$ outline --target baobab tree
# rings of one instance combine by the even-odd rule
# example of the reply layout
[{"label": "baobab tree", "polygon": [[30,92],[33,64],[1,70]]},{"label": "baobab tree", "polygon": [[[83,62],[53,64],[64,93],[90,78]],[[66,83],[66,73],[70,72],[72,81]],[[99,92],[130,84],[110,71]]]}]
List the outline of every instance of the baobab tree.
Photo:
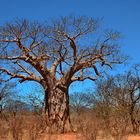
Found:
[{"label": "baobab tree", "polygon": [[4,80],[9,80],[17,78],[21,84],[26,81],[35,81],[39,83],[43,86],[45,93],[44,97],[45,101],[45,111],[48,117],[48,124],[52,129],[54,131],[60,132],[64,132],[65,128],[69,126],[69,99],[68,90],[71,84],[76,81],[83,81],[87,79],[94,81],[101,75],[103,68],[108,67],[112,68],[112,64],[117,64],[122,62],[122,57],[119,53],[120,49],[116,44],[116,40],[121,36],[118,32],[109,31],[104,33],[98,40],[96,34],[99,23],[98,20],[86,17],[65,17],[59,19],[53,20],[42,24],[36,21],[32,22],[25,20],[16,20],[10,23],[7,23],[0,28],[0,70],[2,74],[7,74]]}]

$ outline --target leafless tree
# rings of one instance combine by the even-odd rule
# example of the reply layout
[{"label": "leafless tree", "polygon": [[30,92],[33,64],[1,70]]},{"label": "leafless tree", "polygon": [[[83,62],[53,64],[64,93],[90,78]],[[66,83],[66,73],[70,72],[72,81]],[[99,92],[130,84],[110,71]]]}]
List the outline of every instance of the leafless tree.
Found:
[{"label": "leafless tree", "polygon": [[34,113],[38,113],[36,114],[41,115],[44,111],[44,102],[40,94],[38,93],[39,94],[33,93],[31,94],[29,94],[26,98],[27,102],[31,108],[32,110],[33,108]]},{"label": "leafless tree", "polygon": [[8,102],[7,103],[5,107],[8,112],[15,117],[16,116],[18,112],[29,109],[27,107],[28,105],[26,103],[19,99],[10,99],[6,101]]},{"label": "leafless tree", "polygon": [[112,68],[112,65],[120,63],[124,60],[122,55],[119,55],[120,47],[116,43],[117,39],[121,36],[118,32],[108,31],[104,32],[102,36],[97,39],[96,33],[99,22],[91,18],[85,17],[64,17],[56,20],[48,21],[48,23],[42,24],[35,22],[30,22],[26,20],[15,20],[15,22],[8,23],[1,27],[0,28],[0,72],[7,74],[6,78],[9,78],[3,80],[10,80],[15,78],[19,79],[19,82],[30,81],[35,81],[41,84],[45,91],[45,111],[48,116],[50,125],[53,130],[59,132],[64,132],[64,129],[69,126],[69,98],[68,91],[70,84],[76,81],[83,81],[87,79],[94,81],[101,75],[101,71],[106,67]]},{"label": "leafless tree", "polygon": [[[127,126],[129,123],[129,128],[131,128],[131,126],[129,122],[131,122],[132,126],[133,133],[137,134],[139,131],[140,119],[139,115],[140,111],[140,91],[139,82],[140,84],[139,78],[140,74],[138,73],[140,72],[139,65],[135,65],[133,68],[124,74],[115,76],[114,77],[110,77],[106,80],[97,82],[97,107],[97,111],[99,115],[100,116],[105,120],[108,122],[105,124],[109,125],[111,117],[113,116],[113,120],[115,120],[115,117],[119,118],[118,120],[120,121],[121,119],[123,120],[125,125]],[[121,125],[123,125],[124,124],[120,122]]]},{"label": "leafless tree", "polygon": [[100,81],[97,82],[97,89],[95,105],[95,109],[97,116],[101,121],[102,126],[101,129],[103,129],[105,131],[106,135],[111,135],[115,139],[120,140],[125,136],[127,135],[127,131],[126,131],[129,125],[129,103],[128,99],[129,99],[128,91],[128,87],[126,81],[126,76],[120,75],[119,75],[112,77],[108,77],[107,79]]},{"label": "leafless tree", "polygon": [[132,125],[133,129],[133,133],[136,134],[139,132],[140,120],[140,116],[139,118],[140,112],[140,65],[135,65],[129,72],[127,75],[127,81],[129,89],[129,112]]},{"label": "leafless tree", "polygon": [[4,106],[5,107],[7,102],[14,94],[14,90],[15,84],[13,83],[0,83],[0,115],[3,111]]},{"label": "leafless tree", "polygon": [[70,96],[70,106],[72,110],[73,111],[77,113],[79,116],[80,114],[82,111],[82,110],[86,109],[90,109],[92,106],[92,97],[91,93],[72,93]]}]

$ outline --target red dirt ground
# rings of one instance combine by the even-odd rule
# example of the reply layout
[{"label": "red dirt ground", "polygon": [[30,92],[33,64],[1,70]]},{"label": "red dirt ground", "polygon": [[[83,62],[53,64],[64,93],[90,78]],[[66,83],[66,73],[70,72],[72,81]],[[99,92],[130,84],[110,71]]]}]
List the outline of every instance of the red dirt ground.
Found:
[{"label": "red dirt ground", "polygon": [[[72,133],[67,134],[55,135],[52,136],[51,134],[50,140],[77,140],[77,135]],[[140,140],[140,136],[129,136],[128,140]],[[48,136],[46,139],[42,139],[44,140],[48,140]],[[78,138],[78,140],[79,140],[79,139]]]},{"label": "red dirt ground", "polygon": [[128,140],[140,140],[140,136],[129,136]]},{"label": "red dirt ground", "polygon": [[[41,140],[43,139],[43,140],[77,140],[77,135],[72,133],[68,133],[68,134],[60,134],[58,135],[56,134],[56,135],[47,135],[47,136],[45,136],[45,138],[41,138]],[[43,137],[44,137],[44,136]]]},{"label": "red dirt ground", "polygon": [[[77,140],[77,138],[75,134],[66,134],[58,136],[56,140]],[[129,136],[128,140],[140,140],[140,136]]]},{"label": "red dirt ground", "polygon": [[[76,133],[68,133],[66,134],[62,134],[56,135],[58,134],[53,135],[49,134],[51,135],[45,135],[47,134],[42,135],[38,140],[80,140],[80,137],[79,139]],[[129,136],[128,140],[140,140],[140,136]],[[0,136],[0,140],[14,140],[9,137],[8,139],[1,138]],[[24,140],[29,140],[25,138]],[[104,140],[102,139],[101,139],[99,140]]]}]

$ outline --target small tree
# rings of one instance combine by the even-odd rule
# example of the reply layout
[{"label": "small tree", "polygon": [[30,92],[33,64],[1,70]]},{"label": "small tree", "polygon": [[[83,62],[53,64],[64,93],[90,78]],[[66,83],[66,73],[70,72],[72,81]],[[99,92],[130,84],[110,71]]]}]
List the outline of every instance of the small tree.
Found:
[{"label": "small tree", "polygon": [[71,109],[79,115],[80,115],[80,114],[82,110],[82,109],[86,109],[91,107],[92,103],[91,102],[92,98],[91,100],[91,94],[89,93],[74,93],[70,95],[70,103]]},{"label": "small tree", "polygon": [[40,95],[38,94],[29,94],[27,97],[27,101],[29,105],[31,108],[32,110],[33,108],[34,113],[36,113],[40,115],[44,112],[44,103]]},{"label": "small tree", "polygon": [[127,81],[129,89],[129,93],[128,91],[129,97],[129,112],[132,125],[134,135],[135,133],[136,135],[139,131],[140,121],[140,67],[139,65],[135,65],[129,72],[127,75]]},{"label": "small tree", "polygon": [[97,82],[97,88],[96,95],[95,108],[97,115],[101,121],[102,123],[102,129],[104,129],[105,133],[110,135],[114,137],[114,139],[119,140],[121,140],[126,134],[127,136],[127,130],[126,132],[129,122],[129,111],[128,102],[129,104],[128,97],[128,87],[124,78],[126,76],[118,75],[113,77],[108,77],[107,79]]},{"label": "small tree", "polygon": [[29,106],[24,102],[19,99],[9,99],[7,102],[6,107],[5,105],[6,110],[10,113],[15,117],[17,114],[19,112],[24,110],[24,111],[28,109],[27,107]]},{"label": "small tree", "polygon": [[12,89],[16,86],[15,85],[14,83],[2,83],[4,84],[0,83],[0,115],[2,113],[4,108],[6,105],[8,100],[12,97],[14,93],[14,89]]},{"label": "small tree", "polygon": [[[96,30],[98,26],[98,21],[91,18],[85,17],[65,17],[58,20],[54,20],[51,22],[45,23],[44,25],[37,22],[30,22],[26,20],[17,20],[13,23],[8,23],[0,28],[0,60],[1,62],[0,67],[0,71],[8,75],[8,81],[14,78],[18,78],[21,83],[27,81],[35,81],[39,83],[43,86],[45,93],[45,110],[47,115],[48,115],[50,127],[55,131],[60,132],[64,132],[65,125],[69,126],[69,96],[68,91],[69,87],[73,82],[78,81],[83,81],[87,79],[94,81],[101,75],[100,70],[106,66],[112,68],[112,64],[117,64],[122,62],[122,56],[119,56],[119,52],[120,48],[116,45],[115,41],[121,36],[118,32],[109,31],[104,33],[103,36],[97,39],[97,36],[95,36]],[[88,70],[93,73],[87,73],[87,69]],[[92,41],[92,45],[90,42],[89,37]]]},{"label": "small tree", "polygon": [[[107,125],[108,125],[112,122],[110,120],[112,117],[113,115],[113,119],[114,121],[116,116],[117,117],[116,120],[118,119],[119,121],[122,120],[126,126],[124,128],[126,127],[129,122],[131,122],[133,131],[134,134],[138,133],[139,129],[139,125],[140,119],[139,115],[140,111],[139,107],[140,103],[140,91],[139,82],[140,84],[139,77],[139,65],[135,66],[130,70],[124,74],[123,75],[119,75],[112,77],[108,77],[108,79],[106,80],[97,82],[97,99],[96,108],[99,115],[100,116],[105,120]],[[120,122],[120,126],[124,124]],[[124,127],[119,127],[122,128]]]}]

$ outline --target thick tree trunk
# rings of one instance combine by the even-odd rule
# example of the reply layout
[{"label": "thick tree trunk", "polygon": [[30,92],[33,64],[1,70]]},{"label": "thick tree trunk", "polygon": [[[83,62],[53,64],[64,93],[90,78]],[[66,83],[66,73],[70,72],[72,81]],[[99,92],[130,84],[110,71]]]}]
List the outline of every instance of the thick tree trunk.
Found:
[{"label": "thick tree trunk", "polygon": [[71,125],[69,111],[69,99],[68,90],[66,89],[61,89],[57,87],[58,88],[52,88],[54,89],[48,88],[45,93],[46,94],[45,97],[45,110],[48,117],[48,123],[50,132],[54,133],[58,132],[56,133],[64,133],[66,131],[71,131],[72,128]]}]

